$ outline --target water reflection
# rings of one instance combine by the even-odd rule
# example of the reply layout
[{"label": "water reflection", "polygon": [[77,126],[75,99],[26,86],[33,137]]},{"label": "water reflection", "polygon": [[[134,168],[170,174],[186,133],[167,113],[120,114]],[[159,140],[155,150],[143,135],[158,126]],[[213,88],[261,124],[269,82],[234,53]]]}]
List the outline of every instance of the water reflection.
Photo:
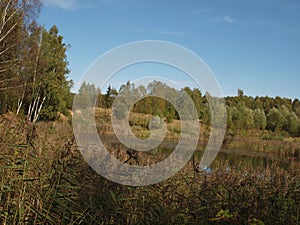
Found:
[{"label": "water reflection", "polygon": [[289,169],[290,166],[288,161],[285,159],[280,159],[274,156],[257,156],[254,151],[252,155],[250,154],[244,155],[241,153],[235,152],[237,153],[231,153],[233,152],[226,153],[226,151],[221,151],[218,155],[212,165],[212,167],[216,167],[221,162],[226,162],[228,167],[230,168],[235,167],[233,168],[265,169],[272,166],[274,164],[275,164],[285,169]]},{"label": "water reflection", "polygon": [[[202,172],[203,171],[208,174],[213,172],[217,168],[222,165],[223,166],[225,165],[226,169],[228,172],[233,169],[243,169],[241,170],[249,169],[257,169],[257,170],[269,168],[274,165],[285,170],[289,171],[293,170],[295,173],[295,170],[300,172],[300,160],[284,157],[279,157],[275,155],[270,154],[258,153],[253,150],[244,151],[236,150],[222,149],[217,156],[210,167],[202,168]],[[168,140],[163,142],[155,151],[157,154],[159,154],[155,156],[162,159],[161,155],[165,155],[166,158],[174,149],[178,143],[177,141]],[[109,135],[111,136],[106,135],[100,137],[104,143],[117,143],[118,141],[115,136]],[[200,148],[195,151],[195,163],[200,162],[201,158],[203,154],[203,150]]]}]

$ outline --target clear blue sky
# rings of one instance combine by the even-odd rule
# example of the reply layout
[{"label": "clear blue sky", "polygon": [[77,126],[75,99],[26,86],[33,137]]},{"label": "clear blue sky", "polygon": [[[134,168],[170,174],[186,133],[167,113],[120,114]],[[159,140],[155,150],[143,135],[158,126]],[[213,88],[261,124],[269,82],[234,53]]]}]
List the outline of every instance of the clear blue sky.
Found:
[{"label": "clear blue sky", "polygon": [[70,77],[76,84],[92,62],[107,51],[120,45],[130,42],[144,40],[161,40],[173,42],[188,48],[201,57],[209,66],[215,74],[223,90],[225,96],[236,95],[238,88],[243,89],[246,95],[257,96],[278,96],[293,98],[300,98],[300,0],[185,0],[56,0],[44,0],[44,6],[38,21],[48,29],[54,24],[60,29],[60,34],[64,36],[64,41],[72,46],[67,53],[71,71]]}]

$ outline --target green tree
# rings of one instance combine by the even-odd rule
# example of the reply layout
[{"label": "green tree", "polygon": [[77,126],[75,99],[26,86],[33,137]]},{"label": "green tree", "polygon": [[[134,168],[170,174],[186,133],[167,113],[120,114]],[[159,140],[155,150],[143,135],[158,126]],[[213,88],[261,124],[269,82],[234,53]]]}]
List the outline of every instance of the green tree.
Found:
[{"label": "green tree", "polygon": [[163,83],[159,81],[153,81],[153,82],[148,84],[147,88],[150,95],[160,95],[161,97],[154,97],[150,97],[151,101],[152,113],[152,115],[157,115],[162,118],[163,116],[164,118],[164,112],[166,108],[166,102],[162,97],[163,97],[167,95],[169,90],[167,86]]},{"label": "green tree", "polygon": [[281,130],[285,122],[285,118],[279,110],[274,107],[273,107],[269,112],[267,115],[267,124],[266,128],[269,130],[275,131],[277,130]]},{"label": "green tree", "polygon": [[17,115],[21,112],[26,113],[29,120],[35,122],[39,117],[42,119],[54,119],[58,117],[58,112],[68,114],[68,109],[72,104],[72,96],[69,90],[73,82],[67,79],[67,75],[69,71],[67,67],[66,51],[68,46],[63,43],[63,37],[58,34],[58,30],[55,25],[48,32],[36,23],[35,19],[40,10],[41,4],[40,0],[2,0],[0,3],[0,63],[1,67],[0,72],[0,113],[4,113],[9,110],[14,111]]},{"label": "green tree", "polygon": [[238,89],[238,90],[237,94],[239,98],[243,98],[244,96],[244,91],[242,89]]},{"label": "green tree", "polygon": [[253,112],[252,110],[247,107],[246,107],[245,103],[241,102],[240,101],[237,105],[232,108],[232,119],[234,126],[238,129],[250,129],[254,127]]},{"label": "green tree", "polygon": [[97,107],[100,108],[105,108],[105,103],[104,98],[101,92],[101,89],[99,88],[96,89],[97,97]]},{"label": "green tree", "polygon": [[137,92],[137,96],[140,96],[142,99],[135,104],[134,103],[133,111],[138,113],[151,114],[152,114],[151,107],[151,99],[149,97],[145,97],[147,96],[147,90],[145,86],[141,85],[139,86],[138,86],[136,90]]},{"label": "green tree", "polygon": [[129,112],[134,105],[138,98],[136,89],[134,84],[131,84],[129,81],[125,84],[121,85],[121,86],[118,93],[118,97],[114,103],[113,108],[113,112],[115,116],[120,119],[124,118],[126,116],[126,112]]},{"label": "green tree", "polygon": [[203,123],[207,125],[210,125],[211,121],[211,113],[209,105],[208,101],[206,104],[205,102],[201,111],[201,118]]},{"label": "green tree", "polygon": [[0,113],[4,113],[8,111],[20,111],[24,99],[26,92],[26,87],[28,83],[27,78],[28,74],[26,74],[24,69],[26,65],[23,63],[28,59],[26,53],[28,52],[27,37],[30,31],[29,27],[32,22],[33,24],[40,9],[41,3],[39,0],[22,0],[18,1],[14,0],[1,0],[0,3]]},{"label": "green tree", "polygon": [[258,108],[254,110],[253,115],[254,124],[255,128],[263,130],[266,128],[267,122],[267,118],[263,110],[259,108]]},{"label": "green tree", "polygon": [[201,110],[203,106],[202,94],[200,90],[198,88],[194,88],[192,94],[192,99],[194,103],[198,113],[200,119],[201,111]]},{"label": "green tree", "polygon": [[295,113],[294,112],[290,112],[288,116],[287,115],[286,124],[284,126],[285,131],[286,131],[293,136],[295,136],[299,135],[298,131],[299,131],[300,124],[299,119]]},{"label": "green tree", "polygon": [[94,84],[91,84],[87,83],[84,81],[81,86],[77,97],[77,103],[79,107],[84,109],[90,107],[94,106],[97,100],[98,94],[98,92]]},{"label": "green tree", "polygon": [[230,108],[227,104],[226,108],[227,114],[227,127],[228,129],[232,128],[233,124],[232,119],[232,111],[231,106]]},{"label": "green tree", "polygon": [[260,108],[258,109],[263,109],[263,106],[260,98],[259,97],[255,97],[253,105],[254,109]]},{"label": "green tree", "polygon": [[269,97],[262,97],[261,100],[263,107],[264,110],[266,115],[267,115],[272,108],[275,107],[274,101],[275,100]]},{"label": "green tree", "polygon": [[300,103],[299,99],[294,99],[293,103],[292,104],[293,111],[294,111],[296,115],[300,118]]},{"label": "green tree", "polygon": [[68,114],[67,107],[70,96],[70,89],[73,82],[67,80],[67,75],[69,74],[68,63],[66,53],[68,46],[63,41],[63,37],[58,34],[58,28],[54,26],[48,31],[44,30],[42,34],[40,50],[41,55],[39,59],[38,72],[38,76],[35,85],[35,92],[32,98],[31,108],[29,106],[29,119],[36,121],[39,114],[41,119],[48,120],[56,119],[58,116],[58,112]]},{"label": "green tree", "polygon": [[115,98],[118,94],[117,90],[109,85],[107,89],[106,94],[104,96],[105,104],[106,108],[111,108],[114,100]]},{"label": "green tree", "polygon": [[167,123],[171,123],[175,117],[176,115],[176,111],[174,107],[171,103],[167,102],[166,101],[166,106],[165,113],[166,121]]}]

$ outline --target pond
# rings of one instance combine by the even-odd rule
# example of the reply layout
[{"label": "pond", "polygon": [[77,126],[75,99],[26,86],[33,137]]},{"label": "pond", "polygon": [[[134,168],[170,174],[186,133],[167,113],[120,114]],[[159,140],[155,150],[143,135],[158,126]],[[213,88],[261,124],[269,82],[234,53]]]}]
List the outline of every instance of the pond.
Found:
[{"label": "pond", "polygon": [[[300,160],[286,157],[280,157],[275,155],[264,153],[259,153],[254,150],[249,149],[244,151],[240,150],[228,149],[221,149],[213,162],[208,170],[211,171],[220,166],[220,165],[225,166],[229,169],[233,168],[238,169],[257,169],[257,170],[269,168],[274,165],[287,171],[296,170],[300,172]],[[164,140],[155,150],[155,155],[151,152],[147,155],[147,153],[143,153],[146,157],[150,155],[157,158],[157,161],[161,160],[171,154],[179,141],[173,140]],[[100,137],[105,146],[111,146],[116,144],[120,144],[117,138],[113,135],[101,135]],[[199,144],[194,154],[195,162],[200,162],[201,158],[203,154],[203,148]],[[127,149],[123,145],[122,148]]]}]

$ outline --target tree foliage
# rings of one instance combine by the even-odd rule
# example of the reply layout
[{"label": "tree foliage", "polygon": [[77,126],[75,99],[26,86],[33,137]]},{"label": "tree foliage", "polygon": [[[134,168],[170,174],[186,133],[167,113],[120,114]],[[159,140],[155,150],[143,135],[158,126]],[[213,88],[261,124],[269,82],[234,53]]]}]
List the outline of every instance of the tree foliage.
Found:
[{"label": "tree foliage", "polygon": [[[252,129],[263,130],[267,130],[275,132],[284,132],[292,136],[300,136],[300,102],[298,99],[292,100],[285,98],[278,97],[273,98],[269,97],[256,97],[246,96],[243,91],[239,89],[237,96],[226,97],[227,123],[227,129],[234,131],[248,130]],[[185,102],[179,98],[176,102],[175,108],[171,103],[164,99],[171,99],[178,93],[186,93],[193,101],[201,122],[207,125],[211,125],[211,107],[208,101],[214,99],[209,93],[202,95],[201,91],[197,88],[192,89],[186,86],[180,90],[174,89],[159,81],[155,81],[145,86],[141,85],[136,87],[128,81],[126,84],[122,85],[118,93],[113,87],[109,86],[105,94],[98,93],[98,98],[103,99],[102,107],[109,108],[113,105],[114,98],[118,95],[124,103],[130,98],[127,96],[134,96],[134,99],[141,99],[135,103],[130,110],[134,112],[154,115],[164,119],[168,122],[172,122],[173,119],[179,119],[179,113],[180,109],[187,107]],[[162,98],[151,96],[151,93],[159,93]],[[124,116],[121,111],[129,111],[128,107],[118,112],[121,117]]]},{"label": "tree foliage", "polygon": [[262,109],[258,108],[256,108],[253,113],[254,127],[258,129],[263,130],[266,128],[267,124],[267,118],[264,111]]},{"label": "tree foliage", "polygon": [[57,118],[59,112],[66,114],[68,113],[67,108],[70,108],[72,99],[70,89],[72,82],[68,80],[67,74],[69,73],[66,53],[68,46],[63,43],[63,38],[59,33],[58,29],[55,25],[48,31],[44,28],[38,25],[35,20],[40,10],[41,4],[40,0],[3,0],[0,4],[0,113],[5,113],[9,111],[13,111],[17,114],[22,114],[27,116],[28,120],[36,122],[38,118],[47,120]]}]

